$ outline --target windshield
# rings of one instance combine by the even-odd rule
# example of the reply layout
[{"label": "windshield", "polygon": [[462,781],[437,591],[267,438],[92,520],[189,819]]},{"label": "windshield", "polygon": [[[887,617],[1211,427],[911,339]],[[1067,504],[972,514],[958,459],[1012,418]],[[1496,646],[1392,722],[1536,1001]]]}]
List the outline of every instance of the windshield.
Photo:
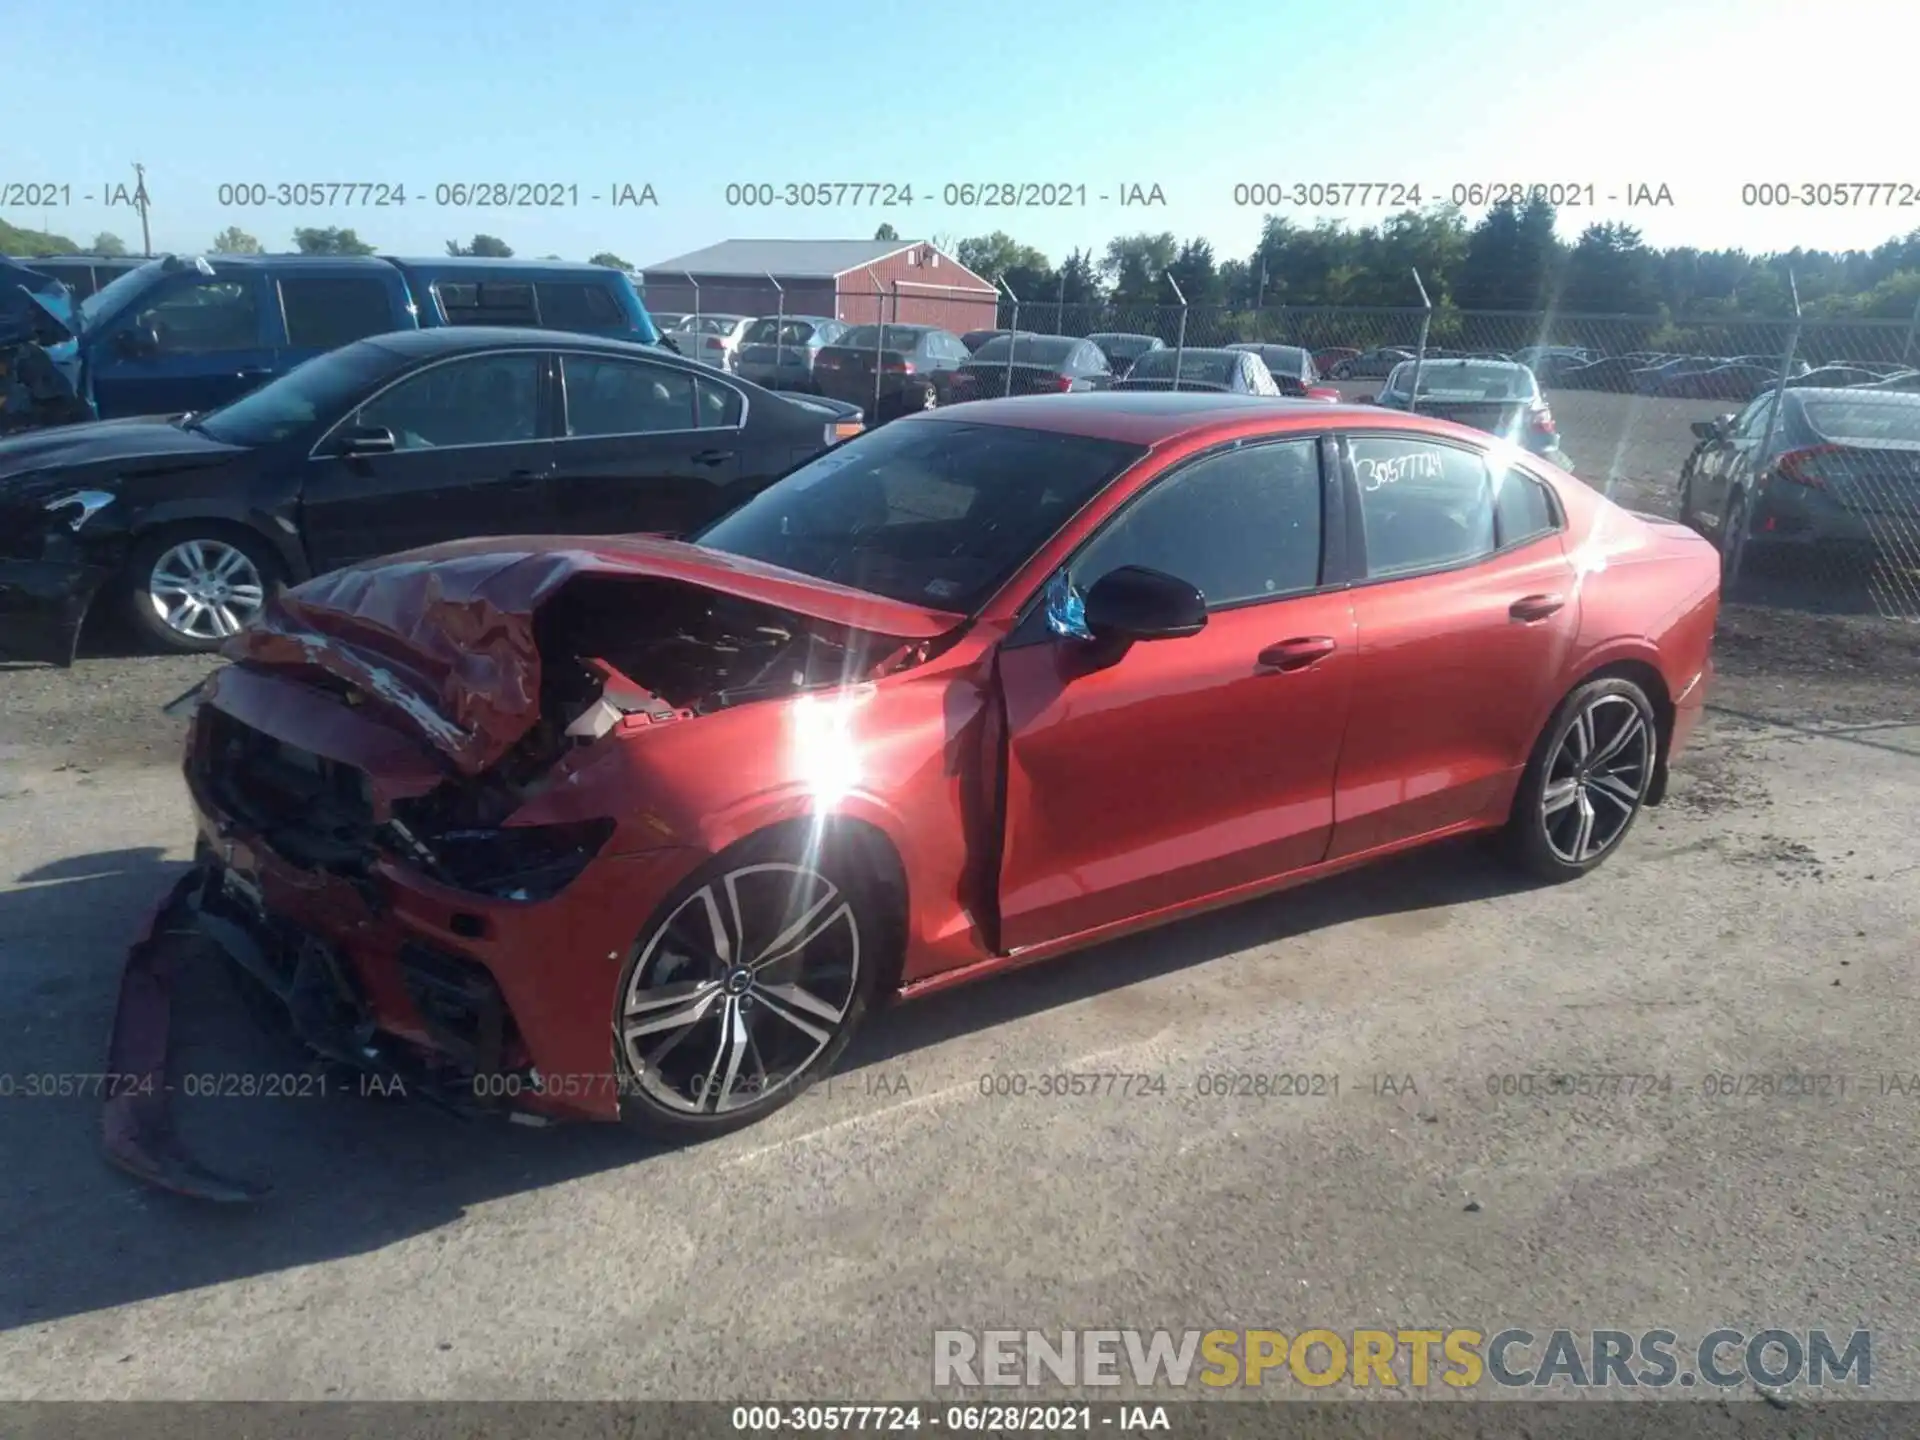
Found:
[{"label": "windshield", "polygon": [[309,359],[283,375],[223,407],[194,418],[190,426],[223,443],[244,446],[263,446],[287,439],[318,423],[330,423],[344,413],[365,391],[400,363],[400,358],[379,347],[361,342]]},{"label": "windshield", "polygon": [[886,327],[886,337],[884,343],[880,339],[881,326],[857,326],[845,333],[835,344],[838,348],[867,349],[881,349],[911,351],[915,349],[924,330],[890,325]]},{"label": "windshield", "polygon": [[132,299],[142,293],[161,272],[162,261],[153,261],[124,273],[80,303],[80,312],[85,328],[92,328],[120,310]]},{"label": "windshield", "polygon": [[[1498,363],[1428,363],[1420,368],[1419,395],[1436,399],[1468,401],[1519,401],[1534,399],[1536,384],[1530,371],[1521,366]],[[1388,382],[1387,389],[1405,396],[1411,384],[1414,367],[1410,362],[1396,368]]]},{"label": "windshield", "polygon": [[972,614],[1074,514],[1147,450],[1110,440],[955,421],[899,424],[872,431],[821,454],[693,538],[703,546],[929,608]]},{"label": "windshield", "polygon": [[1081,343],[1078,339],[1070,338],[1021,336],[1017,338],[1004,336],[986,342],[972,353],[975,363],[1006,362],[1010,357],[1017,363],[1052,365],[1057,366],[1067,361]]},{"label": "windshield", "polygon": [[1156,349],[1159,343],[1155,337],[1119,336],[1098,337],[1097,342],[1109,357],[1124,360],[1131,360]]},{"label": "windshield", "polygon": [[680,328],[691,333],[727,335],[747,317],[727,315],[703,315],[695,319],[689,318],[682,321]]},{"label": "windshield", "polygon": [[1889,395],[1872,399],[1808,401],[1804,407],[1807,421],[1822,438],[1837,441],[1866,441],[1920,444],[1920,405],[1904,396]]},{"label": "windshield", "polygon": [[1209,352],[1158,350],[1145,353],[1136,360],[1129,375],[1130,379],[1174,378],[1177,361],[1180,379],[1209,384],[1228,384],[1239,362],[1240,355]]}]

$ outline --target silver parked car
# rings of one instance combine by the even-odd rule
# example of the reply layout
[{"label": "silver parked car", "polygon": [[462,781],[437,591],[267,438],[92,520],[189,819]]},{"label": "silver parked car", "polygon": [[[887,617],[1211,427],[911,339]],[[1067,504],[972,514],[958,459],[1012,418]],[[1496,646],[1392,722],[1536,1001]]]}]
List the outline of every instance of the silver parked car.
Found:
[{"label": "silver parked car", "polygon": [[733,371],[741,377],[771,389],[810,392],[815,390],[814,365],[820,349],[837,341],[851,327],[837,319],[815,316],[760,317],[747,329],[734,357]]},{"label": "silver parked car", "polygon": [[738,347],[746,331],[754,322],[754,317],[735,314],[702,314],[684,317],[671,334],[681,355],[731,372]]}]

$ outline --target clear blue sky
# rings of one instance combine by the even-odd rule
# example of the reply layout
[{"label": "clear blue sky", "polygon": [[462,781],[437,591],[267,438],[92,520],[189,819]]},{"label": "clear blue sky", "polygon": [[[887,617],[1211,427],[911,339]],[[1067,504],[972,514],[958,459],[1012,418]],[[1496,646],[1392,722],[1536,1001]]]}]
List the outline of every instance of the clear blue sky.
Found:
[{"label": "clear blue sky", "polygon": [[[1860,247],[1920,227],[1920,209],[1750,209],[1739,202],[1748,181],[1920,182],[1913,131],[1912,7],[1886,0],[1248,0],[1055,4],[996,0],[732,0],[540,3],[170,0],[146,6],[28,6],[7,21],[7,124],[0,132],[0,185],[45,181],[74,187],[69,209],[0,209],[0,218],[87,239],[107,228],[138,246],[137,218],[81,199],[147,164],[156,249],[202,249],[229,223],[282,250],[296,225],[349,225],[390,253],[439,252],[447,239],[492,232],[526,255],[613,252],[642,265],[733,236],[866,237],[887,220],[907,239],[1005,229],[1057,258],[1142,228],[1206,236],[1224,259],[1251,248],[1262,212],[1232,203],[1237,182],[1385,181],[1439,188],[1476,179],[1595,184],[1601,204],[1562,215],[1564,229],[1610,217],[1638,224],[1651,244]],[[998,180],[1085,183],[1092,198],[1132,183],[1163,188],[1165,209],[966,210],[939,203],[943,184]],[[401,209],[233,210],[216,203],[222,182],[399,181],[416,199]],[[908,182],[919,192],[911,209],[728,209],[728,181]],[[464,212],[430,204],[436,183],[490,179],[578,184],[579,208]],[[614,210],[586,199],[616,182],[654,185],[658,208]],[[1670,187],[1672,207],[1627,209],[1604,198],[1640,184]]]}]

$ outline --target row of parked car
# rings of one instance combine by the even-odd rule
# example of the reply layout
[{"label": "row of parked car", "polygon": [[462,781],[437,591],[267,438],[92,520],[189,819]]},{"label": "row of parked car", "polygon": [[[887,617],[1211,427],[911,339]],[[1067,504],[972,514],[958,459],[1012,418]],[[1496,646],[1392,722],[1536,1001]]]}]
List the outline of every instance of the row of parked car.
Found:
[{"label": "row of parked car", "polygon": [[[1467,352],[1428,348],[1426,360],[1465,358],[1513,362],[1527,366],[1543,386],[1677,398],[1726,400],[1745,403],[1779,382],[1781,357],[1759,354],[1707,356],[1636,350],[1611,357],[1591,348],[1571,346],[1531,346],[1509,353],[1493,351]],[[1920,371],[1903,364],[1835,360],[1816,365],[1798,359],[1789,369],[1788,385],[1821,388],[1870,388],[1920,392]],[[1382,376],[1415,357],[1412,349],[1388,346],[1368,350],[1328,349],[1315,352],[1315,361],[1335,380]]]},{"label": "row of parked car", "polygon": [[927,324],[852,325],[826,316],[656,315],[666,343],[693,359],[769,388],[836,398],[871,409],[877,423],[906,412],[994,396],[1121,390],[1171,389],[1333,399],[1338,393],[1323,387],[1316,358],[1303,347],[1248,343],[1216,348],[1169,348],[1159,336],[1109,331],[1080,337],[996,328],[957,333]]}]

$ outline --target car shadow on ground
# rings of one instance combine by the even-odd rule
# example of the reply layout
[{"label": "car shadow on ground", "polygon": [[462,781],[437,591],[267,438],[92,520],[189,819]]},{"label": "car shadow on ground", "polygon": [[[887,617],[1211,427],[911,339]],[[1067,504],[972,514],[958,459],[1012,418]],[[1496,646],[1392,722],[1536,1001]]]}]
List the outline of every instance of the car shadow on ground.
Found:
[{"label": "car shadow on ground", "polygon": [[[175,1111],[188,1146],[216,1172],[271,1182],[274,1192],[254,1207],[211,1206],[151,1190],[111,1170],[99,1153],[99,1082],[82,1081],[73,1095],[28,1094],[44,1077],[97,1075],[102,1069],[125,939],[102,941],[103,915],[140,916],[186,867],[147,849],[72,858],[31,872],[0,903],[0,1030],[17,1038],[1,1071],[14,1094],[0,1106],[0,1153],[8,1157],[8,1185],[0,1188],[0,1264],[16,1281],[0,1290],[0,1328],[11,1328],[373,1250],[456,1223],[473,1205],[640,1163],[662,1152],[616,1125],[534,1128],[459,1119],[428,1106],[361,1095],[355,1082],[333,1080],[326,1094],[287,1083],[281,1096],[186,1096],[184,1089],[234,1088],[220,1077],[290,1075],[305,1061],[255,1024],[236,985],[210,950],[191,940],[175,985],[173,1068]],[[842,1060],[843,1074],[1259,945],[1359,919],[1451,905],[1525,888],[1525,883],[1471,842],[1440,847],[882,1012]]]}]

